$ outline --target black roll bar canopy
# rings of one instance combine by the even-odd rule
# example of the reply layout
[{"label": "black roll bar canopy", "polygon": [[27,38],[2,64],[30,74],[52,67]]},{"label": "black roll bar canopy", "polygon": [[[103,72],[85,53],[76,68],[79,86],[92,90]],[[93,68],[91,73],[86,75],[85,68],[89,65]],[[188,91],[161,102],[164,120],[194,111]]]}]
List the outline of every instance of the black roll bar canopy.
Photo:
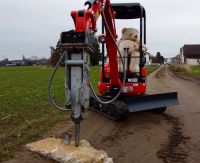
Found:
[{"label": "black roll bar canopy", "polygon": [[[143,57],[144,55],[142,49],[142,45],[143,43],[146,44],[146,13],[144,7],[139,3],[112,3],[111,6],[113,10],[116,14],[115,19],[139,19],[140,21],[140,30],[139,28],[140,34],[140,50],[139,48],[140,54],[140,65],[139,63],[140,69],[140,76],[139,80],[142,80],[142,69],[144,65],[142,64],[143,62]],[[106,45],[102,44],[102,54],[103,58],[102,63],[102,70],[103,82],[104,80],[104,66],[105,46]],[[104,24],[102,21],[102,33],[104,33]]]},{"label": "black roll bar canopy", "polygon": [[[139,3],[112,3],[111,6],[113,10],[116,14],[115,20],[116,19],[140,19],[140,37],[144,44],[146,44],[146,13],[144,7]],[[142,45],[142,42],[141,43]]]},{"label": "black roll bar canopy", "polygon": [[[116,19],[136,19],[141,17],[144,18],[146,17],[145,10],[143,6],[138,3],[112,3],[111,6],[114,12],[116,12]],[[142,16],[141,14],[142,12]]]}]

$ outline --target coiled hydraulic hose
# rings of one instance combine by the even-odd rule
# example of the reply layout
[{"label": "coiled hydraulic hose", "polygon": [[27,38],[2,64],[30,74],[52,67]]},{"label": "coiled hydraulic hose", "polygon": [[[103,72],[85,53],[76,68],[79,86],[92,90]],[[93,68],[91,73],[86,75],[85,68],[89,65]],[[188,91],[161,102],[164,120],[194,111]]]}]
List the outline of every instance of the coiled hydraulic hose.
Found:
[{"label": "coiled hydraulic hose", "polygon": [[[65,53],[63,54],[62,55],[54,68],[49,79],[48,84],[48,98],[51,105],[56,109],[60,111],[64,111],[67,112],[71,111],[71,109],[67,109],[59,107],[55,102],[52,96],[51,88],[53,79],[55,75],[55,72],[56,74],[58,68],[60,64],[64,58],[65,57]],[[66,83],[65,86],[66,88]]]},{"label": "coiled hydraulic hose", "polygon": [[123,75],[123,80],[122,85],[120,89],[120,90],[115,97],[112,97],[114,98],[108,101],[104,101],[99,98],[96,94],[92,85],[90,81],[89,85],[90,83],[90,87],[95,98],[99,103],[104,104],[109,104],[113,102],[121,95],[122,89],[123,89],[126,78],[126,74],[124,61],[122,57],[122,55],[118,47],[114,37],[111,31],[105,16],[104,8],[105,6],[105,0],[103,4],[102,11],[101,9],[102,14],[106,29],[107,29],[113,41],[114,42],[120,57],[123,67],[124,72]]}]

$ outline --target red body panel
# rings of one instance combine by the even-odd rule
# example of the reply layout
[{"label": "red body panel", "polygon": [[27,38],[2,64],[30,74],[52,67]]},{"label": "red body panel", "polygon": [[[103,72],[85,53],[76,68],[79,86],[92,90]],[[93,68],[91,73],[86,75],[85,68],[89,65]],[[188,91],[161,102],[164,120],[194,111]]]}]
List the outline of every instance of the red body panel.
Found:
[{"label": "red body panel", "polygon": [[[122,89],[122,94],[125,95],[131,96],[132,95],[144,95],[146,91],[146,81],[145,83],[131,82],[127,82],[129,83],[125,83],[124,86],[123,91]],[[101,82],[103,81],[102,74],[102,70],[100,76],[100,81],[98,86],[98,90],[101,95],[105,95],[106,93],[110,92],[111,88],[111,86],[110,82]],[[108,79],[110,78],[110,66],[108,62],[106,65],[105,63],[104,70],[104,77]],[[146,78],[146,69],[145,66],[142,70],[142,77]]]},{"label": "red body panel", "polygon": [[[131,96],[132,95],[144,95],[146,91],[146,83],[125,83],[123,88],[122,90],[122,94],[125,95]],[[99,82],[98,90],[101,95],[104,95],[111,90],[110,83]]]},{"label": "red body panel", "polygon": [[73,11],[72,10],[71,15],[74,21],[75,27],[76,32],[83,32],[88,30],[91,29],[94,31],[96,31],[96,23],[98,19],[98,18],[100,15],[100,11],[102,7],[102,0],[99,0],[98,3],[93,5],[92,8],[89,9],[84,12],[84,16],[79,16],[78,12],[80,11]]}]

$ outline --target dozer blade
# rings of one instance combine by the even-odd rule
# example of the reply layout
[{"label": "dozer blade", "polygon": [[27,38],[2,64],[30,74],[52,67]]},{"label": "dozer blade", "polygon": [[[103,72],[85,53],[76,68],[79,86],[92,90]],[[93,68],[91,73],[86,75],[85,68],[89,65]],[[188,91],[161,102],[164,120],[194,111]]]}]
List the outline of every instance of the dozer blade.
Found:
[{"label": "dozer blade", "polygon": [[179,103],[177,96],[177,92],[169,92],[171,93],[156,94],[140,96],[133,96],[124,98],[123,100],[128,106],[129,113],[130,112],[135,112],[148,110],[160,108],[164,108],[175,105],[178,105]]}]

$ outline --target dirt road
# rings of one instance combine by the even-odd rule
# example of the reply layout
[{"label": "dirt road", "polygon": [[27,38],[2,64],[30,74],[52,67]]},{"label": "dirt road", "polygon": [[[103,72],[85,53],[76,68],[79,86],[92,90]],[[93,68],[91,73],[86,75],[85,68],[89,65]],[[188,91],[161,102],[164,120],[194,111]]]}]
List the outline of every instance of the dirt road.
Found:
[{"label": "dirt road", "polygon": [[[200,84],[181,79],[175,76],[169,71],[167,67],[162,67],[162,68],[148,76],[148,93],[159,93],[173,91],[178,91],[179,98],[181,105],[172,107],[167,110],[165,114],[159,115],[148,112],[135,113],[129,116],[127,120],[122,122],[115,122],[92,112],[87,113],[85,119],[81,125],[81,138],[89,141],[94,147],[107,151],[108,155],[114,158],[115,163],[172,163],[195,163],[200,162],[200,88]],[[16,154],[16,159],[11,160],[8,162],[33,162],[31,163],[40,162],[53,162],[34,154],[27,152]],[[64,132],[73,133],[73,127],[71,123],[66,124],[60,124],[47,134],[58,136]]]}]

